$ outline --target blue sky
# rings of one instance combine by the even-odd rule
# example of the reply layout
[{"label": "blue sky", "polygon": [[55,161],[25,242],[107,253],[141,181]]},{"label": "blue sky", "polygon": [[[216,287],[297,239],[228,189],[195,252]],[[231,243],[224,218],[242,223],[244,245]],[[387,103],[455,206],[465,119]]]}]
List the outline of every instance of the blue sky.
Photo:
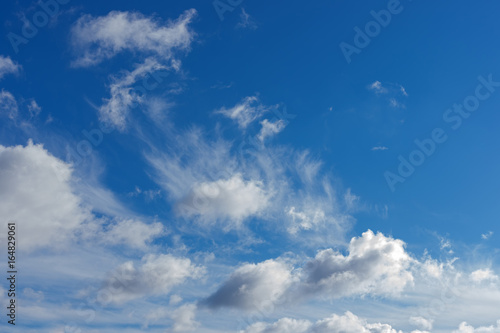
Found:
[{"label": "blue sky", "polygon": [[[497,156],[500,94],[498,3],[457,1],[451,5],[410,0],[349,3],[345,1],[262,3],[238,0],[151,2],[44,0],[38,2],[18,1],[3,5],[0,51],[0,212],[3,236],[9,221],[15,221],[18,229],[18,309],[15,328],[2,319],[2,331],[38,332],[229,332],[252,333],[313,332],[500,332],[498,309],[500,303],[497,194],[500,162]],[[10,301],[6,282],[0,291],[2,305]]]}]

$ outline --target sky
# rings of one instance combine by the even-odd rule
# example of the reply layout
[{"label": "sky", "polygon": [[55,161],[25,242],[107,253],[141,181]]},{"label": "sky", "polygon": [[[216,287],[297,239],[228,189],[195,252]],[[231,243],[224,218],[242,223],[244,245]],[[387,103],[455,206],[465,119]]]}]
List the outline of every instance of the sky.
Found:
[{"label": "sky", "polygon": [[[4,2],[1,13],[0,79],[0,247],[3,251],[0,332],[95,333],[175,332],[226,333],[500,333],[499,169],[500,52],[498,20],[499,2],[456,1],[449,4],[418,0],[282,2],[252,2],[247,0],[183,1],[106,1],[44,0]],[[15,291],[8,279],[8,223],[15,223]],[[16,305],[15,320],[7,315],[13,299]]]}]

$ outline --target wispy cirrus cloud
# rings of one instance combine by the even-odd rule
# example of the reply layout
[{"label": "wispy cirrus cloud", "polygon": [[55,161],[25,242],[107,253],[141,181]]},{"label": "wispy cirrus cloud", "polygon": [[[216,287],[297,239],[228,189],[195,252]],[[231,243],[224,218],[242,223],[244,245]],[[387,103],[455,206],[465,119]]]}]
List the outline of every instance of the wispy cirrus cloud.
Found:
[{"label": "wispy cirrus cloud", "polygon": [[192,9],[186,11],[177,19],[164,24],[155,18],[145,16],[137,12],[127,12],[113,11],[105,16],[95,17],[88,15],[82,16],[73,26],[71,30],[71,40],[77,57],[72,64],[77,67],[87,67],[95,65],[124,51],[137,52],[150,56],[152,55],[164,60],[172,59],[177,50],[184,51],[188,50],[195,34],[188,28],[196,14],[196,10]]},{"label": "wispy cirrus cloud", "polygon": [[13,61],[10,57],[7,57],[0,55],[0,81],[4,76],[8,74],[18,74],[22,67],[18,64]]}]

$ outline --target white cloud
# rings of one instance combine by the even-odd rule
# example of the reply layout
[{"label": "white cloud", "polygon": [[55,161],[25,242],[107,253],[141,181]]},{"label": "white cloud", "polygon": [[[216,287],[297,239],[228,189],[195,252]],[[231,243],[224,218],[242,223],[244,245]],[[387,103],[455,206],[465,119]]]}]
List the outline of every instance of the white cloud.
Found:
[{"label": "white cloud", "polygon": [[142,258],[141,265],[136,268],[133,262],[129,261],[121,265],[113,271],[105,282],[104,286],[98,293],[98,300],[105,304],[110,303],[122,303],[139,298],[154,295],[164,295],[169,293],[173,287],[177,286],[185,282],[188,278],[195,279],[200,278],[205,272],[204,268],[193,264],[189,259],[175,257],[169,254],[162,254],[158,255],[148,254]]},{"label": "white cloud", "polygon": [[493,234],[493,231],[492,231],[487,232],[489,233],[481,234],[481,238],[484,240],[486,240],[490,238]]},{"label": "white cloud", "polygon": [[38,302],[42,301],[44,298],[44,293],[41,291],[36,291],[31,288],[24,288],[23,291],[23,296],[27,299],[34,300]]},{"label": "white cloud", "polygon": [[305,278],[303,290],[306,294],[310,293],[322,296],[335,298],[349,296],[369,294],[380,295],[393,295],[401,292],[407,285],[412,283],[413,279],[412,273],[408,269],[412,259],[406,252],[403,241],[384,236],[380,233],[375,234],[369,230],[360,237],[351,239],[348,249],[349,254],[345,256],[331,249],[321,250],[315,258],[306,264],[304,268]]},{"label": "white cloud", "polygon": [[72,170],[70,166],[50,154],[40,145],[35,145],[30,141],[27,146],[4,147],[0,145],[0,197],[0,215],[5,219],[16,221],[23,240],[20,244],[19,250],[30,250],[43,246],[55,246],[64,244],[74,237],[74,233],[85,223],[93,219],[90,210],[82,205],[81,199],[74,193],[70,183]]},{"label": "white cloud", "polygon": [[201,303],[211,308],[230,307],[246,310],[262,310],[263,307],[271,305],[276,302],[281,298],[293,281],[290,267],[283,262],[271,259],[257,264],[247,264],[235,270],[226,282],[213,294]]},{"label": "white cloud", "polygon": [[458,330],[455,330],[451,333],[500,333],[500,320],[498,320],[497,323],[496,328],[494,325],[486,327],[487,326],[475,328],[474,327],[469,325],[465,322],[461,323]]},{"label": "white cloud", "polygon": [[141,221],[130,219],[120,220],[115,221],[106,227],[105,228],[102,234],[102,242],[107,245],[125,244],[132,248],[142,249],[142,250],[146,249],[148,244],[155,238],[165,233],[164,227],[161,223],[147,224]]},{"label": "white cloud", "polygon": [[409,318],[409,323],[414,326],[420,329],[425,330],[431,330],[433,326],[433,321],[432,319],[428,319],[418,316],[413,316]]},{"label": "white cloud", "polygon": [[71,30],[71,36],[74,50],[80,56],[73,62],[73,66],[86,67],[97,64],[104,60],[109,59],[124,51],[138,52],[159,57],[161,59],[171,59],[175,50],[188,50],[194,37],[193,32],[188,28],[196,13],[195,9],[186,11],[176,20],[163,25],[158,21],[135,12],[126,12],[112,11],[108,15],[95,18],[89,15],[82,16],[73,26]]},{"label": "white cloud", "polygon": [[402,103],[398,101],[398,100],[394,98],[390,98],[389,101],[391,107],[398,108],[406,108],[406,106]]},{"label": "white cloud", "polygon": [[262,127],[257,137],[262,142],[264,142],[266,138],[274,135],[279,133],[285,128],[285,124],[283,120],[276,120],[275,122],[271,122],[267,119],[262,120],[260,123]]},{"label": "white cloud", "polygon": [[268,201],[268,196],[263,188],[262,182],[254,180],[245,181],[240,174],[236,174],[228,179],[222,179],[211,182],[204,182],[195,184],[192,190],[185,199],[179,203],[178,207],[180,215],[189,216],[196,215],[208,220],[221,219],[228,219],[237,225],[244,219],[257,214],[263,210],[267,205]]},{"label": "white cloud", "polygon": [[289,318],[282,318],[276,322],[271,324],[260,322],[253,324],[246,329],[239,333],[291,333],[289,332],[298,333],[304,333],[309,332],[312,325],[310,321],[304,320],[297,320]]},{"label": "white cloud", "polygon": [[382,146],[374,146],[376,147],[372,147],[371,150],[374,151],[381,151],[388,150],[388,147]]},{"label": "white cloud", "polygon": [[286,212],[287,215],[291,220],[290,226],[288,228],[288,232],[292,234],[296,234],[300,230],[310,230],[316,227],[320,224],[325,222],[327,218],[324,211],[320,208],[308,207],[306,211],[296,211],[296,207],[292,206]]},{"label": "white cloud", "polygon": [[140,79],[153,72],[163,69],[167,69],[167,67],[161,64],[152,58],[147,58],[144,63],[137,65],[135,69],[132,72],[124,71],[120,77],[113,77],[113,82],[110,86],[110,91],[111,97],[108,99],[104,99],[104,104],[99,108],[100,120],[117,128],[122,131],[125,130],[130,111],[133,106],[144,103],[144,97],[131,87]]},{"label": "white cloud", "polygon": [[241,9],[240,17],[240,21],[237,25],[236,27],[239,28],[248,28],[253,30],[257,29],[258,26],[257,25],[250,15],[246,12],[244,8]]},{"label": "white cloud", "polygon": [[35,100],[31,100],[27,107],[31,117],[35,117],[39,115],[42,109],[41,108],[37,103]]},{"label": "white cloud", "polygon": [[10,57],[7,57],[0,55],[0,81],[5,75],[10,74],[17,74],[21,68],[21,66],[13,62]]},{"label": "white cloud", "polygon": [[494,274],[494,272],[490,269],[480,269],[475,271],[474,271],[470,274],[470,278],[473,282],[480,283],[484,281],[496,281],[498,280],[498,276]]},{"label": "white cloud", "polygon": [[261,117],[264,113],[269,111],[272,107],[266,106],[260,103],[257,96],[248,96],[250,97],[245,97],[242,101],[233,107],[228,109],[224,107],[220,109],[215,111],[216,114],[222,114],[231,119],[237,122],[240,128],[244,129],[251,123],[255,120]]},{"label": "white cloud", "polygon": [[391,325],[378,323],[369,323],[365,320],[360,318],[348,311],[344,315],[340,316],[335,314],[327,318],[318,321],[314,323],[306,320],[298,320],[287,318],[283,318],[272,324],[258,323],[252,325],[239,333],[243,333],[324,333],[403,333],[392,328]]},{"label": "white cloud", "polygon": [[368,89],[373,91],[378,94],[383,94],[388,92],[387,88],[383,87],[381,82],[380,81],[376,81],[369,85]]},{"label": "white cloud", "polygon": [[192,332],[196,330],[200,325],[195,319],[195,314],[197,307],[195,304],[185,304],[180,307],[173,312],[171,317],[174,322],[174,324],[172,328],[172,332]]},{"label": "white cloud", "polygon": [[[177,208],[177,213],[181,216],[202,218],[205,224],[223,226],[225,231],[237,226],[247,227],[241,224],[246,218],[255,217],[267,222],[272,232],[288,232],[296,242],[302,242],[308,246],[315,246],[320,243],[330,246],[344,242],[343,236],[353,221],[347,210],[355,209],[358,200],[354,200],[349,207],[341,189],[335,187],[331,176],[322,172],[322,162],[307,151],[297,151],[289,148],[268,146],[262,149],[217,139],[209,139],[199,128],[193,128],[183,133],[171,132],[169,139],[175,143],[163,148],[151,139],[145,140],[153,150],[145,156],[153,168],[155,181],[166,191],[167,197]],[[307,215],[307,221],[294,213]],[[308,232],[307,239],[301,235],[304,232]],[[239,207],[229,203],[239,203]],[[285,223],[276,224],[277,220]]]},{"label": "white cloud", "polygon": [[13,95],[9,92],[2,89],[0,93],[0,115],[5,116],[11,119],[12,120],[16,118],[18,113],[18,105],[16,100]]}]

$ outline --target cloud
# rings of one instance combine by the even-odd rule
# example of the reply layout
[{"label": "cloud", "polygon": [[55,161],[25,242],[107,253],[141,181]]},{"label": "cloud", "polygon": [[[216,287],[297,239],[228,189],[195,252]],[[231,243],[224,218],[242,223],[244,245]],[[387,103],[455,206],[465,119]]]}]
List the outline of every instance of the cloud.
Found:
[{"label": "cloud", "polygon": [[[203,275],[205,271],[204,267],[194,265],[189,259],[175,257],[169,254],[159,254],[161,255],[148,254],[142,258],[141,264],[137,269],[132,261],[125,262],[110,273],[103,286],[98,293],[98,297],[103,304],[114,303],[119,304],[139,298],[155,295],[156,296],[168,294],[172,288],[184,283],[188,278],[195,279],[199,278]],[[106,295],[100,298],[99,294]]]},{"label": "cloud", "polygon": [[413,259],[405,252],[403,241],[384,236],[380,233],[375,234],[369,230],[360,237],[352,239],[348,247],[349,254],[345,256],[331,249],[321,250],[315,258],[307,263],[303,269],[306,276],[302,290],[307,294],[314,294],[334,298],[366,294],[381,295],[393,295],[399,293],[414,280],[412,274],[408,268]]},{"label": "cloud", "polygon": [[42,109],[37,103],[35,100],[31,100],[27,107],[31,117],[35,117],[39,115]]},{"label": "cloud", "polygon": [[372,147],[371,150],[374,151],[382,151],[387,150],[390,148],[383,146],[374,146],[376,147]]},{"label": "cloud", "polygon": [[475,327],[469,325],[465,322],[462,322],[459,326],[459,330],[455,330],[451,333],[500,333],[500,320],[498,320],[497,323],[496,328],[494,325],[486,327],[482,327],[474,328]]},{"label": "cloud", "polygon": [[[256,216],[262,221],[271,222],[266,224],[274,232],[287,232],[296,241],[312,246],[322,243],[330,245],[344,242],[343,235],[354,220],[347,211],[354,210],[359,200],[353,201],[349,207],[344,199],[344,190],[335,186],[331,176],[322,171],[322,162],[307,151],[297,151],[291,148],[271,146],[245,146],[246,142],[229,142],[219,138],[210,138],[198,128],[192,128],[187,131],[178,133],[174,130],[169,133],[169,142],[175,142],[167,147],[159,146],[157,140],[150,139],[146,141],[153,149],[145,155],[154,171],[152,174],[157,184],[165,190],[168,200],[173,203],[179,216],[186,217],[196,217],[196,222],[201,222],[205,225],[222,226],[225,231],[241,227],[245,228],[249,225],[243,223]],[[302,232],[308,232],[307,239],[301,235]]]},{"label": "cloud", "polygon": [[496,281],[498,280],[498,276],[494,274],[494,272],[490,269],[480,269],[475,271],[474,271],[470,274],[470,278],[473,282],[480,283],[484,281]]},{"label": "cloud", "polygon": [[0,81],[5,75],[10,74],[16,74],[20,72],[21,66],[13,62],[10,57],[7,57],[0,55]]},{"label": "cloud", "polygon": [[403,333],[392,328],[391,325],[378,323],[369,323],[365,320],[358,317],[347,310],[344,315],[340,316],[336,314],[324,319],[319,320],[313,324],[307,320],[298,320],[287,318],[283,318],[272,324],[260,323],[253,324],[239,333],[288,333],[292,332],[297,333]]},{"label": "cloud", "polygon": [[262,120],[260,123],[262,127],[257,137],[262,142],[264,142],[266,138],[272,136],[281,132],[285,127],[285,123],[281,120],[276,120],[275,122],[271,122],[267,119]]},{"label": "cloud", "polygon": [[224,307],[231,307],[246,310],[259,310],[263,307],[277,302],[283,295],[293,281],[291,270],[288,265],[280,261],[271,259],[257,264],[245,264],[234,271],[226,282],[213,294],[202,302],[202,304],[214,309]]},{"label": "cloud", "polygon": [[14,120],[17,116],[19,111],[17,102],[13,95],[9,92],[2,89],[0,92],[0,114],[1,116],[5,116],[12,120]]},{"label": "cloud", "polygon": [[410,316],[409,322],[410,324],[419,328],[419,329],[426,330],[432,330],[433,325],[433,321],[432,319],[430,320],[422,317],[416,316],[412,316],[411,318]]},{"label": "cloud", "polygon": [[248,264],[236,269],[226,282],[213,294],[201,303],[211,308],[230,307],[245,310],[262,310],[263,307],[284,302],[284,301],[315,297],[328,298],[337,298],[370,295],[395,296],[401,293],[406,286],[413,283],[413,277],[409,266],[414,261],[406,252],[402,241],[368,230],[358,238],[352,238],[348,248],[349,255],[345,256],[331,249],[319,251],[316,257],[306,262],[303,267],[295,269],[279,260],[269,260],[256,264]]},{"label": "cloud", "polygon": [[127,127],[127,120],[132,107],[141,104],[145,102],[144,97],[140,92],[131,88],[140,79],[144,78],[148,75],[159,70],[169,68],[161,64],[153,58],[147,58],[144,63],[136,65],[136,68],[131,72],[127,71],[123,71],[121,76],[116,76],[112,78],[113,82],[110,86],[110,98],[104,99],[104,103],[99,109],[100,120],[108,124],[113,126],[122,131]]},{"label": "cloud", "polygon": [[257,29],[258,26],[248,13],[246,12],[244,8],[241,9],[240,18],[240,22],[235,26],[238,28],[248,28],[253,30]]},{"label": "cloud", "polygon": [[91,221],[93,217],[88,207],[84,207],[81,200],[74,192],[70,183],[72,171],[70,166],[50,154],[40,145],[35,145],[30,141],[27,146],[4,147],[0,145],[0,200],[0,215],[5,219],[16,221],[23,240],[18,249],[28,251],[38,247],[63,245],[73,238],[75,232],[87,222]]},{"label": "cloud", "polygon": [[381,82],[380,81],[376,81],[369,85],[368,89],[373,91],[378,94],[384,94],[388,92],[387,88],[383,87]]},{"label": "cloud", "polygon": [[368,86],[368,90],[373,91],[377,95],[389,95],[388,101],[390,106],[394,108],[406,108],[405,104],[401,102],[395,97],[399,96],[408,97],[408,94],[403,86],[399,84],[390,83],[386,83],[382,84],[380,81],[376,81]]},{"label": "cloud", "polygon": [[137,52],[149,55],[153,55],[165,60],[171,59],[176,50],[188,50],[195,34],[188,27],[197,13],[193,8],[186,11],[176,20],[163,25],[158,21],[136,12],[128,12],[112,11],[108,15],[95,18],[89,15],[82,16],[71,28],[71,36],[74,50],[78,57],[72,64],[77,67],[86,67],[95,65],[124,51]]},{"label": "cloud", "polygon": [[123,220],[117,220],[105,227],[101,236],[102,242],[107,245],[114,245],[121,244],[128,245],[129,247],[143,250],[147,249],[147,245],[155,238],[165,233],[164,226],[160,223],[147,224],[141,221],[130,219]]},{"label": "cloud", "polygon": [[185,304],[177,309],[172,313],[171,318],[174,322],[174,324],[172,328],[172,332],[192,332],[196,330],[200,325],[195,319],[195,314],[197,307],[195,304]]},{"label": "cloud", "polygon": [[216,114],[222,114],[227,117],[237,122],[239,127],[243,129],[247,127],[251,123],[255,120],[259,118],[265,113],[272,109],[273,107],[266,106],[260,103],[257,96],[248,96],[250,97],[245,97],[242,101],[233,107],[228,109],[224,107],[220,109],[215,111]]},{"label": "cloud", "polygon": [[195,184],[192,190],[185,199],[179,203],[178,208],[181,215],[189,217],[193,215],[197,215],[209,220],[218,219],[227,219],[232,221],[237,224],[246,218],[257,214],[263,210],[268,204],[267,195],[263,187],[262,182],[254,180],[245,181],[240,174],[236,174],[228,179],[221,179],[211,182],[204,182]]},{"label": "cloud", "polygon": [[481,233],[481,237],[483,240],[487,240],[488,239],[494,234],[493,231],[489,231],[488,233],[482,234]]},{"label": "cloud", "polygon": [[405,108],[407,107],[396,99],[394,98],[390,98],[389,101],[390,106],[396,108]]}]

